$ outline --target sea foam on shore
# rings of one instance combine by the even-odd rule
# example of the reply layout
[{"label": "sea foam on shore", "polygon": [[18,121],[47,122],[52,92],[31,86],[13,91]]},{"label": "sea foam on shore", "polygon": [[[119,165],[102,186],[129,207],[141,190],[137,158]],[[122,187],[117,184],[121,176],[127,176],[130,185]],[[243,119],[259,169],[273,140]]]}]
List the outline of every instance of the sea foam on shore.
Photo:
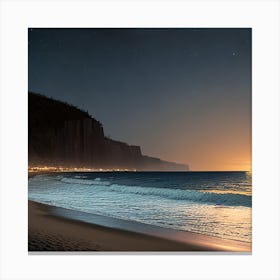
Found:
[{"label": "sea foam on shore", "polygon": [[147,225],[136,222],[122,220],[71,210],[50,206],[35,202],[29,201],[29,207],[28,246],[30,252],[39,251],[112,251],[153,251],[209,251],[230,252],[247,253],[251,251],[251,244],[244,242],[231,241],[189,232],[184,232]]}]

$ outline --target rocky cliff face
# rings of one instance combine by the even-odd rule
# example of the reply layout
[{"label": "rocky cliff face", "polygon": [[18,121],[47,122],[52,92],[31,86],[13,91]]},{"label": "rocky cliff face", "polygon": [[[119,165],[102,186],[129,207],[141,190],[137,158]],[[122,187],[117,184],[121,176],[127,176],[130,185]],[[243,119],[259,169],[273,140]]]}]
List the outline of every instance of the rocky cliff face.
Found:
[{"label": "rocky cliff face", "polygon": [[188,166],[164,161],[146,156],[142,155],[140,147],[131,145],[105,137],[102,124],[93,118],[88,114],[71,105],[37,94],[29,92],[28,109],[28,144],[29,166],[38,166],[42,165],[70,167],[83,167],[113,169],[162,170],[188,170]]}]

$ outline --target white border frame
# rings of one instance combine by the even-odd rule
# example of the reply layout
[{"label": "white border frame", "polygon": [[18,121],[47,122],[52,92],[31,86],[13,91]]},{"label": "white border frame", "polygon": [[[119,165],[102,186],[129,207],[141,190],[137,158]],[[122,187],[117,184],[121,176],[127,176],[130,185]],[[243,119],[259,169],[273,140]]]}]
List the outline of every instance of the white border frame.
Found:
[{"label": "white border frame", "polygon": [[[222,1],[100,1],[10,1],[6,0],[1,2],[1,124],[1,191],[0,196],[1,232],[0,247],[1,251],[0,268],[0,279],[158,279],[280,279],[279,262],[279,221],[279,88],[279,2],[266,0]],[[102,255],[56,255],[52,256],[28,255],[27,250],[27,96],[27,27],[253,27],[253,251],[252,255]]]}]

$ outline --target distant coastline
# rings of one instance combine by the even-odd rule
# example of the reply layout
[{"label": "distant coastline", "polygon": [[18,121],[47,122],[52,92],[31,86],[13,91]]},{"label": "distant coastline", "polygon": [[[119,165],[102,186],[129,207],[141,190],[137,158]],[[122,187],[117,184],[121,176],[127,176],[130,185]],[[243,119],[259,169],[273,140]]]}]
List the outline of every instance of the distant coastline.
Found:
[{"label": "distant coastline", "polygon": [[102,124],[89,115],[88,112],[83,111],[72,105],[45,96],[40,94],[28,92],[28,130],[29,144],[28,148],[29,162],[29,168],[38,169],[44,169],[44,167],[50,171],[70,169],[72,170],[100,170],[133,171],[137,170],[142,171],[189,171],[188,165],[171,162],[148,156],[142,154],[141,147],[114,140],[105,136]]}]

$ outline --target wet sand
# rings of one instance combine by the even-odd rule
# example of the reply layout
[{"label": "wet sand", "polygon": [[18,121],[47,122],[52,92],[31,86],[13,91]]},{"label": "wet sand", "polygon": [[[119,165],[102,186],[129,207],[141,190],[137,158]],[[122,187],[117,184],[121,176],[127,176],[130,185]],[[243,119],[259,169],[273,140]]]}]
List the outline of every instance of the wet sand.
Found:
[{"label": "wet sand", "polygon": [[224,240],[199,234],[186,232],[182,233],[178,232],[177,234],[163,232],[156,234],[147,234],[114,228],[107,227],[63,217],[55,214],[56,207],[46,205],[31,201],[28,201],[28,244],[29,252],[40,251],[80,251],[139,252],[154,252],[199,251],[213,251],[236,252],[251,252],[251,245],[247,243]]}]

